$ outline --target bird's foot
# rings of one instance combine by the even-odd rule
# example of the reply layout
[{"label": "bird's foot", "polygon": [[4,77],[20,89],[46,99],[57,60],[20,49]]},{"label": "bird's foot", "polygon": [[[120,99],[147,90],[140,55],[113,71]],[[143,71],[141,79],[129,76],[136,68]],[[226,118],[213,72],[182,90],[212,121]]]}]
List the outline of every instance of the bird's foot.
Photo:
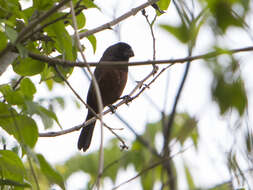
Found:
[{"label": "bird's foot", "polygon": [[130,148],[124,143],[121,145],[120,146],[121,150],[123,151],[124,150],[128,150]]},{"label": "bird's foot", "polygon": [[108,106],[111,112],[114,113],[116,112],[117,107],[111,104],[111,105]]},{"label": "bird's foot", "polygon": [[119,98],[125,100],[125,102],[128,106],[128,102],[129,103],[134,99],[128,95],[126,95],[122,97]]}]

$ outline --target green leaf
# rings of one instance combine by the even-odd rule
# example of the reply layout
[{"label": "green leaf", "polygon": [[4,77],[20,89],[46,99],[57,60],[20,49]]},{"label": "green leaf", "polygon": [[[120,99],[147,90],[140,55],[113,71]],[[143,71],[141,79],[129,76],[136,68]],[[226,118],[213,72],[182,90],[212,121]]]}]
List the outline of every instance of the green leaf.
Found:
[{"label": "green leaf", "polygon": [[13,43],[14,43],[17,38],[18,34],[17,34],[16,30],[15,30],[7,25],[5,27],[5,33],[10,40],[12,44]]},{"label": "green leaf", "polygon": [[77,24],[77,28],[80,29],[84,27],[86,23],[86,19],[84,14],[82,13],[80,13],[80,14],[76,16]]},{"label": "green leaf", "polygon": [[22,59],[28,57],[28,51],[24,46],[19,43],[16,45],[16,46],[19,52],[19,54]]},{"label": "green leaf", "polygon": [[8,85],[0,85],[0,91],[3,95],[5,99],[9,104],[14,105],[20,105],[24,104],[24,98],[21,92],[19,91],[14,90]]},{"label": "green leaf", "polygon": [[122,154],[118,146],[118,140],[114,139],[112,139],[104,149],[104,162],[105,168],[104,173],[104,177],[109,177],[115,184],[118,171],[121,166]]},{"label": "green leaf", "polygon": [[38,74],[42,72],[45,66],[45,64],[44,63],[37,60],[32,59],[28,57],[23,59],[22,60],[19,56],[18,59],[14,62],[12,66],[13,66],[13,70],[18,74],[22,76],[30,76]]},{"label": "green leaf", "polygon": [[63,110],[65,107],[65,102],[63,97],[57,96],[59,97],[55,97],[55,99]]},{"label": "green leaf", "polygon": [[32,148],[33,148],[37,141],[38,137],[38,129],[36,124],[34,120],[31,118],[27,116],[23,115],[18,115],[20,116],[16,117],[16,124],[13,123],[14,126],[15,124],[15,128],[17,127],[19,128],[15,131],[14,135],[17,140],[19,140],[19,142],[23,142],[27,145],[28,145]]},{"label": "green leaf", "polygon": [[[27,8],[23,10],[23,12],[26,18],[29,18],[30,19],[33,15],[36,9],[33,5],[32,7]],[[27,22],[29,21],[27,20],[29,19],[25,20]]]},{"label": "green leaf", "polygon": [[[50,67],[50,66],[46,64],[43,71],[40,73],[41,77],[40,82],[43,81],[47,81],[51,79],[55,76],[53,67]],[[50,88],[49,88],[50,90],[52,89]]]},{"label": "green leaf", "polygon": [[51,128],[53,125],[53,120],[58,124],[61,129],[63,127],[60,124],[56,115],[53,111],[47,109],[37,103],[31,101],[27,101],[25,102],[27,109],[27,113],[31,114],[31,115],[35,114],[39,115],[42,120],[42,121],[44,125],[45,129]]},{"label": "green leaf", "polygon": [[40,168],[42,172],[52,184],[55,184],[59,185],[62,189],[65,189],[64,180],[62,176],[49,164],[43,156],[44,155],[38,154],[37,153],[37,157],[40,165]]},{"label": "green leaf", "polygon": [[38,129],[36,124],[34,120],[31,118],[25,115],[18,114],[14,109],[10,108],[7,104],[1,103],[0,104],[0,125],[5,131],[11,135],[12,135],[21,143],[19,144],[24,144],[29,146],[33,148],[37,141],[38,137]]},{"label": "green leaf", "polygon": [[53,111],[47,109],[41,106],[40,107],[40,111],[45,114],[48,118],[52,118],[54,121],[55,119],[55,121],[59,126],[62,130],[62,126],[60,124],[56,115]]},{"label": "green leaf", "polygon": [[19,4],[19,0],[1,0],[0,3],[1,10],[0,13],[0,18],[5,18],[12,22],[14,24],[16,22],[16,18],[24,19],[25,17],[22,12],[21,9],[21,5]]},{"label": "green leaf", "polygon": [[142,175],[141,176],[141,180],[142,188],[146,190],[152,190],[155,182],[154,170],[149,170],[151,171],[146,172]]},{"label": "green leaf", "polygon": [[188,28],[187,27],[184,23],[180,23],[182,24],[179,26],[174,26],[162,24],[161,23],[160,27],[170,33],[177,38],[180,42],[185,43],[187,43],[190,39],[191,35]]},{"label": "green leaf", "polygon": [[95,54],[97,45],[96,37],[93,35],[89,35],[87,38],[91,44],[93,48],[93,51]]},{"label": "green leaf", "polygon": [[33,0],[33,7],[37,10],[47,10],[51,8],[52,8],[53,4],[54,6],[55,0],[42,0],[44,1],[38,0]]},{"label": "green leaf", "polygon": [[243,21],[240,17],[233,13],[233,9],[232,8],[236,3],[236,1],[218,0],[208,0],[207,3],[210,10],[213,15],[213,16],[216,21],[217,26],[221,29],[222,32],[225,33],[228,27],[233,26],[242,27],[243,25]]},{"label": "green leaf", "polygon": [[132,146],[131,153],[129,160],[125,160],[127,161],[131,161],[129,162],[132,163],[137,171],[141,171],[145,165],[145,164],[150,157],[150,154],[147,155],[146,153],[147,153],[143,148],[142,144],[137,140],[136,139]]},{"label": "green leaf", "polygon": [[[93,52],[95,53],[96,52],[97,42],[96,37],[94,35],[90,35],[86,37],[92,46],[93,48]],[[86,29],[84,29],[80,31],[81,33],[84,32],[89,31]]]},{"label": "green leaf", "polygon": [[[55,23],[54,23],[45,28],[45,30],[51,38],[55,41],[55,46],[58,51],[62,54],[62,58],[65,60],[70,60],[70,61],[74,60],[74,57],[72,51],[72,39],[67,31],[63,22],[64,21],[59,21]],[[55,15],[50,17],[50,21],[51,21],[57,18],[58,15],[57,14],[53,14]]]},{"label": "green leaf", "polygon": [[158,132],[161,132],[161,129],[162,125],[160,121],[159,122],[153,123],[151,123],[147,124],[146,129],[143,135],[141,135],[145,138],[143,139],[148,139],[149,143],[153,145],[155,145],[155,137]]},{"label": "green leaf", "polygon": [[170,0],[159,0],[157,3],[157,4],[161,10],[167,10],[170,4]]},{"label": "green leaf", "polygon": [[22,80],[20,84],[20,89],[24,95],[26,99],[32,100],[33,98],[33,96],[36,92],[36,88],[35,86],[29,78],[26,78]]},{"label": "green leaf", "polygon": [[13,152],[9,150],[0,150],[0,161],[1,177],[6,179],[13,180],[16,182],[23,182],[25,175],[26,171],[24,166],[21,160],[16,153]]},{"label": "green leaf", "polygon": [[175,138],[176,139],[183,145],[186,139],[191,138],[195,141],[194,144],[196,143],[197,144],[198,133],[197,132],[197,122],[195,118],[191,118],[187,113],[180,113],[175,116],[174,126],[173,126],[171,134],[171,138]]},{"label": "green leaf", "polygon": [[52,91],[52,90],[54,86],[54,81],[51,79],[47,80],[46,81],[46,85],[48,89],[48,90]]},{"label": "green leaf", "polygon": [[218,103],[220,110],[221,114],[225,114],[230,108],[235,108],[241,116],[242,116],[246,109],[247,105],[247,97],[243,82],[241,79],[231,82],[225,81],[225,79],[221,75],[217,80],[215,85],[213,85],[212,89],[212,93],[214,100]]},{"label": "green leaf", "polygon": [[88,8],[98,8],[99,9],[97,5],[91,0],[84,0],[80,3],[83,5]]},{"label": "green leaf", "polygon": [[73,100],[75,104],[77,109],[80,109],[81,108],[81,104],[80,103],[77,99],[73,99]]},{"label": "green leaf", "polygon": [[5,34],[6,33],[0,32],[0,51],[1,51],[6,47],[7,43],[7,38]]},{"label": "green leaf", "polygon": [[188,185],[188,189],[196,189],[192,176],[189,169],[185,164],[184,166],[185,172]]}]

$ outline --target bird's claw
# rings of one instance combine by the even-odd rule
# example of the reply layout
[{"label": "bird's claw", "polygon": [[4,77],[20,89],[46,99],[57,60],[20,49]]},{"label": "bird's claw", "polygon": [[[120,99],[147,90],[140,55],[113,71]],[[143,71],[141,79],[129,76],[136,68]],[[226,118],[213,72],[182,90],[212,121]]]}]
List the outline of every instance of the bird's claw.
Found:
[{"label": "bird's claw", "polygon": [[124,150],[128,150],[129,147],[125,144],[121,144],[123,145],[120,145],[121,150],[123,151]]},{"label": "bird's claw", "polygon": [[132,101],[134,99],[128,95],[126,95],[122,97],[119,99],[123,99],[128,106],[128,103]]},{"label": "bird's claw", "polygon": [[157,65],[153,64],[153,74],[154,76],[157,72],[159,68]]},{"label": "bird's claw", "polygon": [[110,105],[108,106],[111,112],[114,113],[116,112],[117,107],[113,105]]}]

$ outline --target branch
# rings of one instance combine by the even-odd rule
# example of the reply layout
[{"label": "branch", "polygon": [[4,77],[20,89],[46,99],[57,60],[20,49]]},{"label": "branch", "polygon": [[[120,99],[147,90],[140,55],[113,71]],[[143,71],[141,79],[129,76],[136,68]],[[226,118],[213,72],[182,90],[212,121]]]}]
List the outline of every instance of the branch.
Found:
[{"label": "branch", "polygon": [[214,51],[207,53],[194,56],[189,56],[182,58],[175,59],[157,60],[142,61],[134,62],[113,62],[104,61],[105,64],[98,64],[98,62],[88,62],[86,63],[82,62],[78,62],[63,60],[55,58],[50,58],[46,56],[29,52],[28,53],[29,56],[34,59],[48,63],[50,65],[59,65],[67,67],[87,67],[88,64],[91,67],[107,67],[116,66],[114,67],[121,66],[139,66],[143,65],[164,64],[173,64],[184,63],[190,61],[195,61],[201,59],[208,59],[217,56],[225,54],[236,54],[234,53],[253,51],[253,46],[249,46],[249,47],[240,48],[221,51]]},{"label": "branch", "polygon": [[[143,9],[142,12],[142,14],[145,18],[149,26],[152,38],[153,48],[153,60],[156,60],[156,41],[154,32],[153,27],[157,17],[157,13],[155,16],[152,21],[152,22],[149,21],[148,16],[146,13],[145,9]],[[158,10],[160,10],[158,6],[155,4],[151,5],[157,7]]]},{"label": "branch", "polygon": [[136,15],[139,11],[159,1],[160,0],[151,0],[147,2],[135,8],[134,8],[128,12],[113,20],[105,24],[98,27],[79,34],[80,38],[83,38],[106,29],[110,29],[113,26],[119,23],[129,17],[132,16]]}]

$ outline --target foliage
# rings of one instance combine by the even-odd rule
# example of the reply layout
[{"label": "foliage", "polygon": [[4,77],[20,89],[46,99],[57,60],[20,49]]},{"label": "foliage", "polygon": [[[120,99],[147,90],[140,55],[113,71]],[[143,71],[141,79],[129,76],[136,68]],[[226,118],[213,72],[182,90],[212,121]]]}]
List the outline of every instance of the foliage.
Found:
[{"label": "foliage", "polygon": [[[149,148],[138,139],[140,138],[148,142],[151,146],[157,153],[159,152],[158,147],[156,144],[156,138],[160,135],[162,135],[163,121],[159,121],[155,123],[151,123],[147,124],[145,132],[133,141],[131,149],[127,151],[121,151],[118,145],[118,141],[116,138],[112,139],[109,143],[104,149],[104,161],[105,167],[102,176],[104,178],[108,177],[114,184],[116,181],[117,175],[121,169],[126,169],[130,166],[133,166],[136,172],[142,172],[143,169],[148,168],[150,164],[158,162],[163,158],[155,154],[150,152]],[[62,173],[65,179],[69,178],[73,173],[80,171],[84,172],[90,176],[90,181],[87,187],[87,189],[91,188],[89,185],[94,184],[97,177],[97,173],[98,167],[97,163],[98,161],[98,151],[85,156],[76,155],[67,160],[64,164],[55,166]],[[183,148],[186,141],[188,140],[192,142],[197,145],[198,141],[197,121],[186,113],[182,113],[177,115],[173,129],[173,134],[170,142],[178,141]],[[153,189],[155,183],[162,180],[162,175],[166,175],[166,170],[162,167],[162,163],[156,167],[148,171],[141,176],[141,181],[143,189]],[[187,165],[185,171],[190,184],[193,186],[192,177]],[[180,130],[190,128],[184,132],[184,135],[180,134]],[[174,165],[173,160],[170,160],[171,164]],[[173,171],[176,172],[176,169]]]},{"label": "foliage", "polygon": [[[65,107],[64,96],[48,97],[40,97],[37,90],[40,86],[34,82],[33,76],[40,78],[40,83],[46,84],[49,91],[54,91],[56,83],[64,84],[63,79],[58,74],[53,64],[37,60],[31,57],[31,53],[60,59],[64,61],[76,61],[78,53],[76,40],[71,34],[69,28],[73,28],[73,23],[69,9],[69,3],[51,14],[50,10],[63,1],[57,0],[33,0],[31,7],[23,8],[20,0],[0,0],[0,59],[6,52],[17,53],[18,57],[10,64],[16,75],[10,83],[0,85],[0,127],[9,136],[13,137],[16,143],[13,148],[9,147],[10,142],[1,133],[3,148],[0,152],[0,189],[35,189],[39,187],[46,190],[55,184],[65,190],[65,182],[74,172],[82,171],[90,176],[90,180],[87,184],[88,188],[97,181],[97,177],[99,153],[95,152],[84,156],[79,154],[75,155],[62,164],[57,164],[54,168],[43,155],[35,152],[34,148],[39,137],[38,127],[41,122],[45,130],[51,129],[54,124],[62,128],[55,111],[57,106]],[[104,149],[104,167],[102,179],[108,178],[115,184],[119,172],[131,166],[140,174],[140,181],[143,189],[154,189],[156,183],[161,183],[167,189],[177,188],[177,184],[181,182],[180,173],[173,158],[173,144],[183,150],[188,143],[192,144],[197,152],[199,141],[198,124],[196,118],[186,113],[175,113],[173,125],[169,126],[168,122],[173,115],[163,116],[160,121],[147,124],[143,133],[135,138],[129,151],[120,151],[117,139],[112,139]],[[197,14],[189,8],[187,3],[165,0],[161,0],[156,3],[161,10],[168,11],[172,1],[178,12],[181,20],[176,26],[166,22],[159,24],[160,28],[191,50],[195,47],[201,29],[205,27],[210,28],[215,38],[224,37],[233,27],[243,31],[249,28],[245,20],[251,9],[249,0],[202,0],[194,1],[201,9]],[[236,113],[238,119],[243,118],[247,112],[248,96],[244,83],[244,79],[240,71],[238,58],[224,46],[215,41],[213,46],[208,48],[218,53],[204,59],[206,67],[212,74],[212,84],[209,89],[213,100],[217,105],[221,116],[226,116],[232,111]],[[83,9],[101,9],[91,0],[73,0],[76,14],[78,32],[86,32],[86,18]],[[236,178],[239,184],[245,179],[238,160],[237,154],[232,151],[228,154],[227,167]],[[187,184],[189,189],[198,189],[190,166],[185,160],[182,164]],[[244,147],[246,154],[252,154],[252,134],[249,129],[245,134],[245,143]],[[65,67],[57,65],[58,69],[66,79],[73,73],[74,67]],[[157,142],[158,136],[165,143],[165,127],[169,127],[168,144],[163,144],[161,149]],[[95,35],[85,36],[96,53],[97,41]],[[231,189],[232,182],[227,182],[208,189]],[[219,51],[225,53],[225,55],[219,55]],[[153,163],[160,163],[150,168]],[[163,14],[156,11],[158,16]]]},{"label": "foliage", "polygon": [[[38,119],[33,116],[37,115],[41,120],[45,129],[51,128],[55,122],[61,127],[60,123],[54,111],[56,105],[59,104],[64,108],[64,99],[61,97],[57,97],[35,100],[36,92],[37,94],[36,86],[30,76],[39,75],[42,82],[46,83],[49,90],[53,90],[55,82],[62,82],[62,79],[58,76],[53,67],[43,62],[33,59],[28,56],[28,52],[32,52],[42,54],[49,55],[53,53],[57,54],[60,59],[72,61],[75,60],[77,55],[77,50],[75,46],[75,42],[66,28],[72,25],[71,15],[63,11],[56,12],[41,22],[42,29],[38,33],[34,32],[35,28],[24,34],[22,42],[18,42],[19,34],[22,29],[54,6],[58,2],[57,0],[51,1],[52,0],[40,1],[34,0],[32,6],[25,9],[21,9],[20,1],[16,0],[2,0],[0,4],[0,50],[4,50],[7,46],[9,42],[16,45],[19,55],[12,65],[14,71],[19,77],[10,84],[4,84],[0,85],[0,91],[2,95],[2,99],[0,103],[0,127],[16,139],[22,148],[22,156],[32,157],[32,165],[27,164],[25,169],[23,162],[19,157],[19,153],[8,150],[1,150],[0,170],[1,172],[1,186],[12,186],[16,188],[37,186],[33,178],[28,172],[28,168],[32,169],[33,165],[36,165],[49,182],[48,184],[57,184],[64,189],[64,182],[61,176],[46,160],[43,155],[33,153],[33,149],[38,139]],[[77,24],[79,29],[85,28],[86,20],[85,15],[80,11],[84,8],[93,8],[97,6],[90,0],[79,2],[75,1],[76,7],[79,13],[77,16]],[[72,73],[73,68],[58,67],[64,76],[68,76]],[[96,48],[96,40],[94,36],[88,36],[95,52]],[[43,102],[47,102],[47,108]],[[42,34],[46,32],[47,35]],[[30,181],[30,183],[25,182]]]}]

